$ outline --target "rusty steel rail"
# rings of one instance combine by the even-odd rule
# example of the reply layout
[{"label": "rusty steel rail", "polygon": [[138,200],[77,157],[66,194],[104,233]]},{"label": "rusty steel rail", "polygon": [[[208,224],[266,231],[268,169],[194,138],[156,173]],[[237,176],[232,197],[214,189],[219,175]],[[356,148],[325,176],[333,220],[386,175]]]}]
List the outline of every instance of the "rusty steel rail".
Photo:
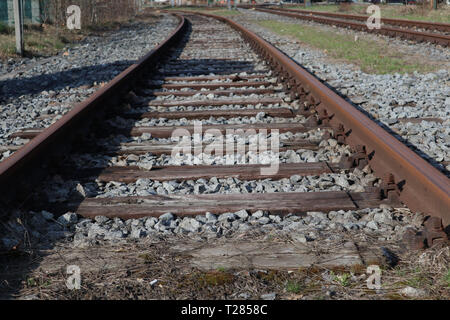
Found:
[{"label": "rusty steel rail", "polygon": [[450,36],[446,35],[426,32],[422,32],[411,30],[383,26],[379,29],[370,29],[363,23],[353,22],[330,18],[298,13],[285,10],[275,9],[265,9],[256,7],[255,10],[268,13],[306,20],[312,21],[324,24],[334,25],[346,28],[346,27],[365,32],[382,34],[387,36],[405,38],[403,39],[413,40],[421,42],[424,41],[445,46],[450,46]]},{"label": "rusty steel rail", "polygon": [[[378,176],[388,176],[384,183],[385,196],[389,198],[398,196],[409,208],[442,218],[446,226],[450,221],[450,190],[449,179],[403,144],[388,133],[280,51],[255,34],[229,19],[209,14],[202,15],[223,21],[241,33],[243,37],[270,64],[281,81],[287,87],[301,99],[309,102],[319,114],[321,122],[335,127],[335,138],[353,146],[362,158],[354,161],[367,161]],[[3,214],[10,199],[24,198],[30,188],[37,185],[28,180],[30,175],[39,178],[38,172],[45,172],[41,165],[49,163],[48,159],[51,153],[61,153],[63,149],[77,139],[77,133],[81,130],[87,131],[91,118],[98,118],[109,106],[109,101],[114,101],[124,92],[130,89],[143,73],[155,65],[157,60],[163,58],[163,53],[176,43],[187,29],[187,24],[183,16],[177,15],[180,20],[178,27],[165,41],[94,94],[87,100],[79,104],[72,110],[26,145],[0,164],[0,198]]]},{"label": "rusty steel rail", "polygon": [[[450,32],[450,24],[446,23],[431,22],[414,20],[399,19],[385,18],[381,18],[381,23],[397,26],[404,27],[413,27],[425,29],[430,30],[436,30],[444,32]],[[350,14],[327,12],[313,11],[307,10],[284,8],[278,8],[272,7],[269,9],[280,10],[278,11],[297,12],[303,14],[309,15],[313,15],[331,17],[344,19],[348,19],[360,21],[367,21],[369,16]]]},{"label": "rusty steel rail", "polygon": [[87,99],[77,105],[60,119],[37,136],[5,160],[0,163],[0,217],[5,216],[9,202],[26,199],[26,190],[30,190],[35,182],[43,178],[40,174],[49,154],[62,153],[72,140],[77,139],[77,133],[84,130],[89,130],[89,125],[95,117],[99,117],[108,107],[111,101],[117,100],[121,93],[128,91],[144,72],[153,67],[159,59],[164,58],[163,54],[180,39],[187,29],[187,23],[184,17],[176,14],[179,23],[175,30],[160,44],[117,76]]},{"label": "rusty steel rail", "polygon": [[306,100],[315,105],[321,119],[342,132],[341,139],[356,149],[364,150],[370,165],[378,177],[385,177],[385,183],[390,184],[389,197],[396,196],[412,210],[443,218],[444,225],[450,225],[450,182],[447,177],[402,143],[333,91],[279,50],[266,41],[237,23],[227,18],[210,14],[200,13],[206,16],[215,18],[228,24],[241,33],[254,49],[271,65],[282,82],[298,95],[301,99]]}]

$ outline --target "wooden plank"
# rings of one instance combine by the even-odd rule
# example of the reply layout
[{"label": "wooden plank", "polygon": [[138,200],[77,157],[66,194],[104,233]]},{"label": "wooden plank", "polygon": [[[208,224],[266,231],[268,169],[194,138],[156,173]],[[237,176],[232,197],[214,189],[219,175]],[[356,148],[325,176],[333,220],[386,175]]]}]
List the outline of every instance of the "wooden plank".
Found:
[{"label": "wooden plank", "polygon": [[[138,154],[136,155],[151,153],[154,155],[171,154],[172,151],[177,144],[176,143],[168,144],[159,144],[137,143],[127,143],[121,144],[118,148],[114,148],[114,147],[110,150],[102,150],[96,151],[111,155]],[[288,141],[280,140],[282,144],[277,151],[282,152],[289,150],[296,150],[300,149],[317,150],[319,149],[318,145],[320,141],[312,141],[300,139]],[[203,147],[207,146],[214,151],[210,153],[215,155],[215,150],[219,149],[219,146],[215,144],[205,143],[204,142]],[[237,153],[239,151],[237,147],[238,146],[234,146],[234,153]],[[249,152],[249,147],[247,144],[245,147],[245,152]],[[222,146],[222,150],[226,150],[225,142]],[[271,146],[268,146],[268,150],[271,150]]]},{"label": "wooden plank", "polygon": [[67,207],[85,217],[94,217],[100,215],[111,217],[120,217],[126,219],[150,216],[159,216],[170,211],[179,216],[184,216],[202,214],[206,212],[217,213],[234,212],[244,209],[251,211],[266,210],[274,214],[302,213],[310,211],[316,211],[327,212],[333,210],[350,210],[370,206],[378,206],[381,202],[375,192],[365,192],[361,198],[369,198],[373,199],[372,203],[365,203],[360,207],[357,201],[352,200],[353,193],[334,191],[332,192],[316,192],[268,193],[234,194],[175,195],[167,196],[156,195],[141,197],[88,198],[79,204],[68,205]]},{"label": "wooden plank", "polygon": [[402,123],[421,123],[422,121],[431,122],[443,123],[444,121],[444,119],[432,117],[425,117],[423,118],[403,118],[397,119]]},{"label": "wooden plank", "polygon": [[[223,134],[233,130],[235,134],[239,134],[239,130],[243,130],[242,134],[249,134],[248,130],[254,130],[257,132],[261,130],[267,130],[268,134],[272,130],[277,130],[281,133],[290,132],[294,133],[299,132],[306,132],[318,126],[312,127],[297,123],[270,123],[268,124],[265,123],[261,124],[244,124],[222,125],[202,125],[201,130],[202,134],[208,130],[213,130],[219,131]],[[171,126],[151,127],[143,127],[135,127],[130,130],[119,130],[123,135],[129,134],[133,136],[140,136],[144,133],[150,133],[153,137],[162,138],[169,138],[175,130],[184,130],[192,135],[194,132],[194,126],[179,126],[175,127]]]},{"label": "wooden plank", "polygon": [[123,115],[123,117],[130,118],[154,118],[177,119],[185,118],[186,119],[208,119],[211,117],[234,118],[235,117],[255,117],[258,113],[263,112],[267,115],[272,117],[291,118],[295,117],[294,113],[290,109],[286,108],[264,108],[262,109],[242,109],[220,110],[210,110],[188,111],[166,112],[147,112],[139,114],[140,113],[127,113]]},{"label": "wooden plank", "polygon": [[217,89],[222,87],[225,88],[251,87],[264,86],[270,86],[274,83],[267,81],[248,81],[244,82],[232,82],[210,83],[199,83],[201,84],[187,82],[187,83],[168,84],[164,84],[160,86],[165,89],[172,90],[180,89],[185,88],[198,89],[198,90],[203,88],[206,89]]},{"label": "wooden plank", "polygon": [[13,133],[9,136],[9,139],[13,139],[18,137],[24,139],[32,139],[44,130],[40,128],[29,128],[31,129],[26,129]]},{"label": "wooden plank", "polygon": [[[178,255],[189,256],[188,263],[193,267],[205,270],[216,270],[220,268],[233,269],[259,269],[290,270],[297,271],[301,268],[306,268],[310,267],[332,269],[339,267],[361,266],[368,262],[381,265],[385,260],[379,247],[373,244],[368,248],[367,243],[348,241],[334,241],[328,244],[327,249],[321,251],[312,249],[317,241],[305,243],[297,241],[298,233],[294,228],[291,233],[292,241],[280,241],[275,237],[275,239],[253,240],[238,238],[234,237],[225,241],[208,241],[201,244],[197,241],[189,240],[178,241],[175,245],[170,247],[170,251],[174,251]],[[97,257],[92,253],[94,259]]]},{"label": "wooden plank", "polygon": [[[225,49],[229,50],[233,49],[234,50],[246,50],[244,44],[232,44],[220,43],[218,44],[214,43],[214,48],[212,49],[208,49],[208,51],[212,51],[214,52]],[[189,43],[186,47],[188,49],[193,50],[191,49],[196,49],[204,51],[205,49],[205,44],[197,43],[198,44],[193,44]],[[232,61],[234,60],[229,60]]]},{"label": "wooden plank", "polygon": [[224,75],[204,76],[182,77],[169,77],[161,78],[161,80],[166,81],[201,81],[222,80],[234,80],[232,81],[247,79],[263,79],[267,77],[267,75],[265,74],[255,74],[251,75],[245,75],[240,76],[236,75]]},{"label": "wooden plank", "polygon": [[[268,130],[268,134],[272,130],[277,130],[281,133],[290,132],[294,133],[299,132],[306,132],[314,128],[320,127],[321,128],[330,128],[325,126],[310,126],[298,123],[270,123],[266,124],[245,124],[223,125],[202,125],[202,133],[208,130],[217,129],[224,135],[228,130],[242,130],[244,134],[248,134],[248,130],[256,130],[257,132],[261,130]],[[153,137],[162,138],[170,138],[175,129],[185,130],[191,134],[194,133],[194,126],[157,126],[149,127],[143,126],[141,127],[135,127],[128,129],[121,129],[117,128],[116,133],[119,134],[135,136],[140,136],[144,133],[150,133]],[[17,137],[25,139],[32,139],[42,132],[44,129],[31,128],[16,132],[10,135],[9,138],[12,139]],[[235,134],[241,133],[238,131]]]},{"label": "wooden plank", "polygon": [[[193,76],[193,75],[206,76],[210,75],[211,73],[215,75],[215,74],[220,73],[218,74],[240,73],[245,72],[248,74],[246,75],[253,74],[269,74],[271,70],[245,70],[237,68],[236,69],[208,70],[207,69],[203,70],[188,70],[184,69],[184,70],[171,71],[161,72],[160,75],[161,76],[165,78],[178,76],[179,77],[183,75],[186,76],[188,75]],[[156,79],[159,75],[155,75]]]},{"label": "wooden plank", "polygon": [[262,98],[260,99],[241,99],[219,100],[209,100],[175,101],[168,102],[166,101],[152,101],[147,104],[149,106],[173,107],[178,106],[212,106],[235,105],[255,105],[259,104],[263,105],[276,104],[281,104],[285,102],[280,98]]},{"label": "wooden plank", "polygon": [[[151,96],[171,96],[169,95],[178,96],[192,96],[197,94],[204,95],[213,94],[217,96],[225,96],[233,94],[236,95],[264,94],[269,94],[278,93],[282,92],[282,90],[266,88],[262,89],[256,88],[258,89],[232,90],[233,89],[227,90],[207,90],[203,91],[199,90],[183,91],[155,91],[145,90],[145,93]],[[142,99],[146,97],[140,96]]]},{"label": "wooden plank", "polygon": [[110,167],[103,169],[90,169],[77,171],[75,175],[78,178],[96,177],[99,181],[114,181],[126,183],[132,183],[141,178],[161,181],[176,180],[194,180],[202,178],[209,179],[213,177],[220,178],[227,178],[231,177],[243,180],[253,180],[270,178],[273,180],[277,180],[290,177],[294,175],[304,176],[311,175],[319,175],[325,173],[331,173],[340,169],[339,164],[328,164],[325,162],[316,162],[312,163],[280,163],[278,170],[274,175],[264,175],[260,172],[262,168],[269,168],[270,165],[253,164],[233,165],[204,165],[182,166],[172,166],[154,167],[150,170],[144,170],[134,166],[122,167]]},{"label": "wooden plank", "polygon": [[[244,44],[246,43],[238,40],[230,40],[224,39],[220,40],[214,39],[214,43],[217,44]],[[210,42],[199,39],[197,40],[193,40],[188,43],[199,44],[203,44],[207,43],[209,44]],[[251,62],[250,60],[249,62]]]},{"label": "wooden plank", "polygon": [[[239,73],[244,72],[248,73],[254,71],[252,66],[227,66],[223,65],[221,66],[207,66],[203,68],[198,68],[192,67],[192,69],[189,69],[185,66],[181,66],[178,68],[170,68],[170,70],[160,72],[165,75],[189,74],[193,75],[196,74],[200,74],[204,75],[220,73]],[[265,71],[263,70],[258,70],[259,74]]]},{"label": "wooden plank", "polygon": [[[321,125],[319,126],[311,126],[307,124],[295,123],[260,123],[256,124],[208,125],[202,125],[202,134],[209,130],[217,130],[224,134],[228,131],[235,131],[234,134],[242,134],[247,135],[252,132],[248,130],[254,130],[258,132],[261,130],[267,130],[269,134],[271,130],[276,130],[280,133],[290,132],[294,133],[301,132],[306,132],[315,128],[329,129],[330,127]],[[153,137],[162,138],[167,138],[171,137],[174,130],[184,130],[192,135],[194,132],[194,126],[155,126],[149,127],[147,126],[135,127],[128,129],[117,128],[116,133],[119,134],[135,136],[140,136],[144,133],[150,133]],[[12,139],[17,137],[25,139],[32,139],[43,131],[44,129],[31,128],[11,134],[9,138]]]},{"label": "wooden plank", "polygon": [[254,65],[254,61],[236,60],[223,61],[215,59],[207,60],[209,59],[198,60],[182,59],[178,59],[180,60],[171,61],[166,65],[177,67],[175,66],[184,67],[194,67],[201,66],[199,67],[210,66],[219,66],[223,67],[232,66],[241,66],[251,67]]}]

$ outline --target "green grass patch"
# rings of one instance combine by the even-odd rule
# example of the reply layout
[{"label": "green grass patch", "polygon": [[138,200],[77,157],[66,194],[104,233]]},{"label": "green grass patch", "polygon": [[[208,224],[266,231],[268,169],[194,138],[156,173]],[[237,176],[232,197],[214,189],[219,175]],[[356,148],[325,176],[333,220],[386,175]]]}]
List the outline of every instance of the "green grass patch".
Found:
[{"label": "green grass patch", "polygon": [[5,40],[4,37],[0,36],[0,58],[3,57],[7,57],[11,56],[15,54],[15,42],[13,41],[9,41],[9,39]]},{"label": "green grass patch", "polygon": [[208,11],[208,13],[209,13],[222,16],[232,16],[242,14],[237,10],[233,10],[235,9],[230,10],[226,9],[222,9],[220,10],[216,10]]},{"label": "green grass patch", "polygon": [[1,22],[0,23],[0,34],[12,34],[14,31],[14,29],[6,24],[5,24]]},{"label": "green grass patch", "polygon": [[66,46],[61,40],[58,34],[45,34],[38,32],[31,33],[25,34],[24,41],[25,39],[25,49],[30,52],[37,54],[41,52],[47,54],[55,54]]},{"label": "green grass patch", "polygon": [[270,20],[254,21],[256,23],[280,35],[287,36],[293,36],[302,42],[323,50],[329,55],[334,58],[340,59],[357,65],[366,73],[384,74],[397,72],[402,73],[417,71],[422,72],[433,70],[429,65],[422,64],[418,62],[411,62],[406,60],[396,52],[390,49],[387,45],[383,45],[377,42],[369,41],[362,39],[355,41],[353,37],[347,35],[343,35],[322,31],[312,27]]},{"label": "green grass patch", "polygon": [[408,277],[407,278],[405,283],[409,286],[415,288],[425,288],[433,285],[433,281],[429,274],[425,271],[418,267],[416,267],[413,273]]},{"label": "green grass patch", "polygon": [[301,292],[303,288],[302,284],[296,281],[288,281],[288,282],[286,285],[286,291],[290,293],[297,294]]},{"label": "green grass patch", "polygon": [[444,280],[448,288],[450,288],[450,269],[448,269],[448,270],[445,276],[444,275]]},{"label": "green grass patch", "polygon": [[296,9],[308,11],[312,11],[331,12],[338,12],[339,10],[339,6],[337,5],[331,4],[333,5],[311,5],[310,7],[306,7],[303,5],[291,6],[287,6],[285,7],[291,9]]},{"label": "green grass patch", "polygon": [[[24,43],[26,56],[50,56],[56,54],[66,47],[69,47],[83,38],[84,34],[80,31],[72,31],[56,27],[52,25],[45,25],[45,27],[40,25],[33,25],[24,27]],[[14,31],[7,33],[2,33],[0,30],[0,59],[5,59],[16,56],[15,49],[15,36]]]},{"label": "green grass patch", "polygon": [[333,277],[334,281],[338,282],[341,286],[346,287],[347,287],[350,285],[351,279],[351,274],[347,273],[344,273],[335,275],[334,272],[330,272]]}]

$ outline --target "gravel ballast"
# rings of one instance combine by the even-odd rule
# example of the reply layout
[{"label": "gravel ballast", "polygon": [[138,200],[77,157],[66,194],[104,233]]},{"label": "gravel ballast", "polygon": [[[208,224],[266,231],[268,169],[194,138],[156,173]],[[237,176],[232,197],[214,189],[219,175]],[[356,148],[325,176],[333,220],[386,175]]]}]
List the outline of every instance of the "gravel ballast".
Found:
[{"label": "gravel ballast", "polygon": [[[106,83],[112,79],[166,38],[178,24],[178,20],[174,16],[163,14],[150,23],[135,22],[117,31],[108,32],[103,36],[90,36],[74,47],[66,50],[54,57],[42,59],[35,58],[9,64],[0,87],[0,145],[22,145],[25,141],[21,139],[9,140],[7,136],[24,128],[45,128],[49,126],[70,110],[73,105],[84,100]],[[7,151],[0,155],[0,161],[9,156],[11,152]]]},{"label": "gravel ballast", "polygon": [[[240,299],[258,298],[268,300],[279,299],[295,293],[294,299],[300,299],[304,285],[273,277],[281,271],[292,277],[296,273],[303,274],[303,267],[314,269],[325,266],[326,270],[314,273],[329,284],[317,288],[330,298],[338,297],[336,285],[351,290],[351,298],[362,297],[368,290],[360,290],[353,285],[361,281],[365,286],[366,266],[374,264],[393,268],[404,248],[403,236],[410,227],[416,232],[423,229],[424,216],[389,199],[379,200],[382,184],[368,166],[348,169],[336,164],[354,151],[324,133],[330,129],[326,126],[319,126],[305,116],[293,117],[301,102],[292,100],[273,79],[273,75],[232,29],[211,19],[192,17],[191,42],[173,52],[175,59],[161,62],[149,78],[149,86],[137,87],[117,104],[112,103],[105,119],[77,142],[72,151],[54,159],[47,175],[19,206],[5,207],[9,218],[0,224],[0,253],[8,252],[2,273],[0,288],[18,292],[29,299],[51,299],[58,296],[57,283],[67,295],[67,266],[78,266],[82,276],[82,289],[76,292],[78,298],[91,297],[113,298],[119,296],[179,299],[187,296],[179,288],[189,291],[189,297],[199,297],[198,284],[209,292],[209,298]],[[232,155],[173,153],[172,146],[181,141],[167,134],[174,129],[195,124],[190,115],[129,116],[133,112],[197,110],[190,106],[175,106],[180,102],[204,100],[216,103],[223,99],[254,100],[269,98],[278,102],[264,108],[289,108],[285,119],[262,111],[246,117],[203,113],[202,125],[239,126],[247,127],[252,124],[281,128],[286,124],[279,136],[283,151],[276,155],[281,164],[305,163],[284,167],[323,167],[327,170],[296,171],[287,175],[267,176],[235,173],[223,173],[221,165],[266,164],[273,160],[273,152],[243,148]],[[233,83],[246,81],[240,77],[257,70],[258,78],[270,82],[260,89],[276,88],[276,92],[228,97],[205,90],[193,96],[162,95],[170,86],[161,86],[160,80],[167,76],[194,75],[227,76],[229,59],[245,60],[243,70],[233,69]],[[277,136],[272,130],[245,133],[224,130],[226,143],[233,142],[232,148],[254,145],[261,138]],[[130,36],[127,41],[120,40],[124,53],[142,45],[136,39],[148,40],[145,27],[124,33]],[[32,266],[38,272],[9,272],[17,262],[8,256],[25,256],[27,267]],[[158,22],[161,39],[176,25],[176,19],[165,16]],[[314,61],[312,53],[307,53],[314,63],[332,69],[338,79],[347,72],[322,60]],[[202,106],[198,110],[237,109],[248,107],[242,102],[223,106]],[[201,143],[223,145],[223,141],[210,132],[202,137]],[[262,286],[234,280],[246,274],[258,276]],[[411,131],[408,125],[390,116],[392,129]],[[187,143],[195,142],[199,135],[184,133]],[[413,103],[405,98],[397,108],[408,108]],[[213,66],[222,65],[224,70],[209,74]],[[49,100],[59,99],[59,93],[49,91]],[[138,293],[140,286],[148,283],[145,296]],[[224,290],[227,284],[235,283],[239,288]],[[410,289],[405,289],[404,295],[419,295]],[[353,79],[355,88],[366,80]],[[310,284],[317,277],[305,273]],[[426,128],[428,135],[436,129],[432,126]],[[191,166],[210,165],[206,170]],[[125,292],[117,283],[126,282]],[[16,139],[14,143],[21,145],[26,140]],[[242,202],[227,205],[234,198]],[[218,47],[204,41],[210,38]],[[156,168],[159,166],[179,166],[175,168]],[[278,202],[265,205],[274,197]],[[252,109],[262,107],[252,102]],[[188,88],[172,91],[187,92]],[[218,202],[210,206],[210,199]],[[283,132],[286,127],[294,132]],[[179,266],[192,267],[190,271]],[[271,208],[272,212],[259,209]]]},{"label": "gravel ballast", "polygon": [[[327,26],[314,23],[251,10],[240,9],[241,15],[230,16],[232,19],[248,28],[270,42],[275,43],[277,47],[322,80],[326,82],[341,94],[345,96],[359,108],[369,114],[375,121],[392,130],[393,134],[402,141],[408,143],[417,152],[439,169],[449,172],[450,166],[439,162],[450,162],[450,133],[449,129],[450,113],[450,88],[447,84],[450,80],[450,54],[446,48],[426,43],[416,43],[409,41]],[[441,68],[437,72],[421,73],[416,72],[401,74],[369,74],[362,71],[355,65],[337,62],[322,51],[300,43],[292,38],[276,34],[271,31],[252,22],[252,20],[275,20],[300,25],[313,26],[321,30],[341,34],[355,34],[361,39],[377,41],[380,37],[388,40],[390,45],[406,56],[411,55],[423,56],[424,60],[438,63]],[[427,121],[416,123],[398,123],[401,118],[431,118],[442,118],[442,123]]]}]

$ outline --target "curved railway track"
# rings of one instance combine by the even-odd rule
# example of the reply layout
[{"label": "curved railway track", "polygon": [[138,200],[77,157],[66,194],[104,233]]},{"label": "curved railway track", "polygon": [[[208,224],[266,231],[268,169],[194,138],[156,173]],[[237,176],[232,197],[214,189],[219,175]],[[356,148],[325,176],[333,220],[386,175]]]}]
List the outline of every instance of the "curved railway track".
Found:
[{"label": "curved railway track", "polygon": [[[0,182],[3,217],[19,203],[34,209],[46,209],[60,214],[71,210],[85,217],[102,216],[129,218],[160,215],[169,212],[179,215],[194,215],[207,212],[222,213],[246,209],[250,211],[265,210],[278,214],[378,207],[382,204],[397,206],[406,205],[411,209],[441,218],[445,226],[450,223],[450,183],[445,176],[269,43],[229,19],[206,14],[183,13],[178,27],[165,41],[47,129],[30,128],[13,136],[33,139],[0,164]],[[78,199],[65,197],[57,203],[45,197],[49,176],[85,185],[95,186],[94,191],[76,187],[82,197]],[[302,192],[296,183],[303,175],[312,181],[321,174],[333,174],[336,179],[351,176],[360,182],[357,187],[337,188],[335,183]],[[258,149],[253,149],[251,142],[266,137],[275,138],[279,134],[280,146],[270,144],[267,151],[258,144]],[[268,189],[242,192],[251,180],[268,180]],[[281,160],[278,169],[268,175],[270,150]],[[138,192],[138,184],[151,181],[156,192]],[[175,130],[186,148],[177,155],[173,150],[181,145],[172,139]],[[132,194],[123,195],[116,183],[127,183]],[[213,152],[201,161],[199,155],[207,144]],[[196,189],[192,181],[202,181],[209,191]],[[231,160],[219,154],[222,149],[237,157]],[[382,180],[372,179],[367,164]],[[230,179],[241,188],[226,188]],[[170,193],[157,191],[162,186],[174,190]],[[280,181],[284,186],[270,185],[273,181]],[[257,154],[260,162],[249,163]],[[28,196],[38,193],[39,197]]]},{"label": "curved railway track", "polygon": [[[441,45],[447,47],[450,45],[450,36],[448,33],[450,29],[450,25],[446,24],[390,19],[381,19],[382,24],[380,28],[369,29],[365,23],[355,22],[358,21],[366,21],[368,17],[353,15],[348,15],[333,13],[328,13],[290,9],[272,8],[248,6],[241,6],[244,8],[254,8],[258,11],[280,15],[325,24],[348,28],[371,33],[376,33],[392,37],[399,37],[405,39],[421,42],[428,42]],[[443,33],[417,31],[409,28],[433,30],[437,30]],[[399,26],[402,28],[388,26],[386,25]]]}]

